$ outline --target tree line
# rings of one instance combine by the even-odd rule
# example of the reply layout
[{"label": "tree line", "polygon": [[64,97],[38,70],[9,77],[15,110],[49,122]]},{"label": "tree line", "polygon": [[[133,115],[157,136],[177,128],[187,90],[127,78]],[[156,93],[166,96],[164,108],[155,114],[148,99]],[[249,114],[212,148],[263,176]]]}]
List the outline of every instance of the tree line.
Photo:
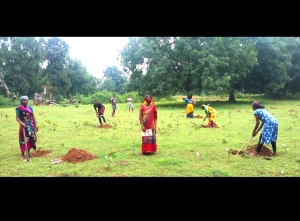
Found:
[{"label": "tree line", "polygon": [[128,42],[120,52],[120,60],[123,70],[119,70],[116,66],[108,67],[104,72],[102,78],[97,78],[91,75],[82,64],[80,60],[70,58],[68,44],[58,37],[49,38],[21,37],[0,37],[0,95],[11,96],[21,94],[33,94],[40,91],[44,84],[52,97],[70,97],[77,94],[88,95],[104,90],[120,93],[135,91],[142,95],[149,94],[159,98],[177,94],[197,95],[206,94],[222,95],[229,94],[229,102],[235,102],[235,92],[252,93],[263,93],[271,98],[283,97],[289,94],[299,93],[300,89],[300,41],[299,37],[129,37]]},{"label": "tree line", "polygon": [[292,94],[299,93],[300,73],[299,67],[300,63],[300,44],[299,37],[131,37],[128,41],[121,53],[121,61],[125,71],[131,74],[129,84],[133,89],[142,93],[151,93],[152,96],[163,97],[179,93],[183,93],[188,95],[199,94],[229,95],[229,102],[235,102],[235,92],[254,93],[262,93],[271,98],[282,97],[288,94]]}]

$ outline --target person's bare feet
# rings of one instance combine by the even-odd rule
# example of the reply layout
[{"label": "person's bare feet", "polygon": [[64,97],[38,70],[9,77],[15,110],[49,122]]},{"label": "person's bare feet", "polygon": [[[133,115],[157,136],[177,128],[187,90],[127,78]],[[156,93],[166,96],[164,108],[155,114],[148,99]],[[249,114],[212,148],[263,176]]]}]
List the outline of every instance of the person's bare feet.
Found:
[{"label": "person's bare feet", "polygon": [[21,161],[25,161],[23,162],[29,161],[29,158],[27,161],[27,158],[23,156],[21,157]]}]

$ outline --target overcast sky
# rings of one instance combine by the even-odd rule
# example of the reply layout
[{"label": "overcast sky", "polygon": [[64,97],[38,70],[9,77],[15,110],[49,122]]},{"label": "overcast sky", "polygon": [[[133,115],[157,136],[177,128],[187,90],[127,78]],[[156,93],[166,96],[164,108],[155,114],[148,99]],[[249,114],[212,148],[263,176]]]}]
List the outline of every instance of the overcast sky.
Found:
[{"label": "overcast sky", "polygon": [[103,72],[107,67],[112,66],[117,66],[121,70],[120,60],[117,60],[119,51],[123,49],[128,40],[128,37],[58,37],[65,41],[70,47],[69,54],[72,59],[76,59],[80,60],[87,70],[87,72],[91,73],[95,77],[99,78],[103,76]]}]

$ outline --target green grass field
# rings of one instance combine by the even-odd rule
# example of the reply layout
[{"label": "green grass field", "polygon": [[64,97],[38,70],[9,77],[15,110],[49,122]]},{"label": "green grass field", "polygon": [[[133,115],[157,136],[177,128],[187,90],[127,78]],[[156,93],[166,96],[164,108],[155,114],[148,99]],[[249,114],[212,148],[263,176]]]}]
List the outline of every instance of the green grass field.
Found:
[{"label": "green grass field", "polygon": [[[15,118],[15,108],[0,108],[0,122],[1,126],[0,141],[0,177],[59,177],[63,176],[78,177],[116,177],[120,176],[135,177],[298,177],[300,173],[300,148],[299,123],[300,101],[269,100],[260,98],[249,98],[238,99],[236,104],[227,103],[225,99],[204,97],[193,97],[197,104],[193,115],[204,116],[204,112],[201,108],[202,103],[210,103],[217,111],[217,129],[201,128],[202,119],[187,119],[185,113],[185,105],[182,100],[182,96],[178,96],[176,101],[157,102],[158,115],[157,132],[157,138],[158,150],[156,154],[149,156],[140,155],[141,147],[141,137],[139,119],[139,103],[134,103],[134,112],[129,112],[125,103],[117,105],[116,117],[111,117],[111,106],[107,103],[105,112],[106,122],[114,127],[109,129],[97,128],[99,124],[92,105],[50,106],[33,106],[37,122],[39,128],[37,145],[38,149],[52,151],[43,157],[34,157],[28,162],[21,161],[18,140],[18,130],[19,126]],[[251,103],[257,99],[266,106],[266,109],[276,117],[279,123],[279,134],[277,144],[278,157],[274,157],[270,160],[266,160],[262,157],[241,157],[241,155],[232,155],[227,151],[230,149],[239,150],[251,136],[255,123]],[[62,157],[72,148],[83,149],[98,158],[75,164],[64,162],[57,164],[52,164],[53,159]],[[249,145],[257,144],[259,134],[250,141]],[[110,161],[106,156],[115,151]],[[201,155],[196,159],[196,151]]]}]

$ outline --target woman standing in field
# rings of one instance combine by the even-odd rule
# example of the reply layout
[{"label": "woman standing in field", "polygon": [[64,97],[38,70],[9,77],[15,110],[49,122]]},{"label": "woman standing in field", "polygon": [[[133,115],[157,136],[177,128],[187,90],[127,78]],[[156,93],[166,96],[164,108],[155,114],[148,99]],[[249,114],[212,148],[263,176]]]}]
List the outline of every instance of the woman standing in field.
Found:
[{"label": "woman standing in field", "polygon": [[254,128],[252,134],[253,138],[263,127],[262,133],[260,135],[258,144],[256,150],[254,151],[249,155],[254,156],[260,155],[259,154],[259,153],[264,143],[268,145],[271,143],[273,151],[273,156],[277,156],[278,155],[276,151],[276,143],[278,135],[278,123],[276,118],[267,111],[265,110],[265,106],[259,103],[261,102],[255,100],[252,104],[252,108],[254,111],[253,115],[254,114],[256,121],[255,127]]},{"label": "woman standing in field", "polygon": [[[26,152],[30,155],[27,157],[32,157],[29,153],[32,147],[35,151],[36,149],[36,144],[37,138],[36,133],[38,130],[35,119],[33,109],[32,107],[28,105],[28,97],[23,95],[20,99],[20,101],[21,105],[16,108],[16,119],[20,126],[19,129],[19,141],[21,153],[22,155],[21,160],[26,161],[25,155],[26,147],[27,147],[28,152]],[[25,139],[24,135],[25,133],[25,135],[27,139]]]},{"label": "woman standing in field", "polygon": [[156,136],[157,116],[157,110],[153,100],[151,96],[150,95],[146,95],[142,104],[140,107],[140,111],[139,118],[141,126],[142,132],[142,147],[141,145],[142,154],[151,154],[157,151]]},{"label": "woman standing in field", "polygon": [[206,127],[217,127],[216,124],[216,110],[209,105],[211,104],[204,105],[203,103],[202,108],[204,111],[206,115],[205,119],[204,120],[208,117],[208,125],[207,123]]}]

